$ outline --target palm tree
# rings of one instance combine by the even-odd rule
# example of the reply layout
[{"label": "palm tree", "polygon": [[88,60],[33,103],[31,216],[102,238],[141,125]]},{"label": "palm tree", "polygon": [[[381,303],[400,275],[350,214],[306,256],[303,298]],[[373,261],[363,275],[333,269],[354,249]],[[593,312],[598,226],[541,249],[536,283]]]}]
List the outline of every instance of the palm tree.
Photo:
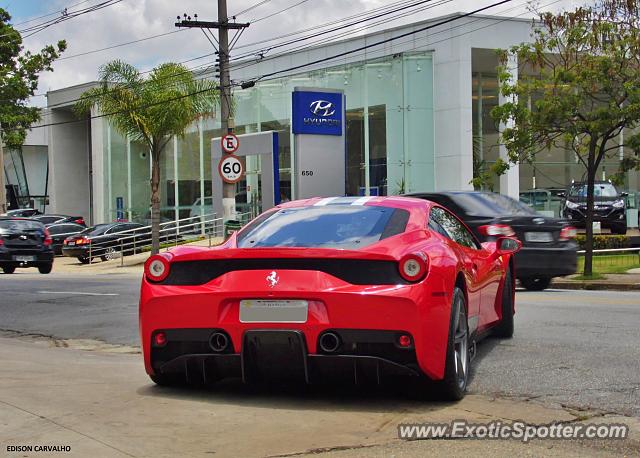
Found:
[{"label": "palm tree", "polygon": [[187,127],[198,118],[212,114],[218,99],[217,85],[212,81],[195,78],[192,72],[182,65],[174,63],[166,63],[154,68],[146,78],[133,66],[122,61],[116,60],[102,66],[99,71],[99,85],[85,92],[75,106],[77,114],[86,114],[94,105],[121,134],[133,140],[142,142],[149,148],[152,162],[151,187],[152,253],[158,253],[160,244],[160,162],[163,150],[173,136],[183,136]]}]

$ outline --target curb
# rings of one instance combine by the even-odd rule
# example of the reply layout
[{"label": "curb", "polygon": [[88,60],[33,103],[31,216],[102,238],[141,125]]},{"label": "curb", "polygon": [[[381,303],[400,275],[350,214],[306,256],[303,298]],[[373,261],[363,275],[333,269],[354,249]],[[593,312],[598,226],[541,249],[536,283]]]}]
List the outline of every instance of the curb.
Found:
[{"label": "curb", "polygon": [[640,291],[640,284],[636,283],[599,283],[591,282],[569,281],[560,281],[558,282],[551,282],[550,288],[560,289],[581,290],[597,290],[620,291]]}]

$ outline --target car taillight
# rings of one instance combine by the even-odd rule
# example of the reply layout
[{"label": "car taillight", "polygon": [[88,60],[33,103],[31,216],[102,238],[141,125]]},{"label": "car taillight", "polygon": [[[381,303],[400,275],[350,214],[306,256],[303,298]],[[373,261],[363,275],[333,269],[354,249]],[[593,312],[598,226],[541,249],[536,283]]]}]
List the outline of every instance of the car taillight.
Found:
[{"label": "car taillight", "polygon": [[403,257],[399,263],[399,273],[404,279],[410,282],[417,282],[424,278],[427,272],[428,264],[428,259],[426,255],[422,253],[416,253],[412,254],[409,254]]},{"label": "car taillight", "polygon": [[85,222],[83,218],[78,218],[74,220],[75,223],[81,225],[85,225]]},{"label": "car taillight", "polygon": [[576,238],[577,234],[577,229],[571,226],[566,226],[561,229],[559,237],[560,240],[565,241]]},{"label": "car taillight", "polygon": [[0,246],[4,245],[4,241],[2,237],[0,237]]},{"label": "car taillight", "polygon": [[160,255],[152,256],[145,262],[144,269],[145,274],[150,281],[159,282],[165,279],[169,275],[170,267],[169,262],[164,256]]},{"label": "car taillight", "polygon": [[510,237],[515,235],[515,231],[509,225],[499,224],[493,224],[489,225],[484,225],[477,228],[481,235],[494,237],[503,236]]},{"label": "car taillight", "polygon": [[45,228],[44,232],[45,236],[44,243],[45,246],[50,246],[52,243],[52,239],[48,229]]}]

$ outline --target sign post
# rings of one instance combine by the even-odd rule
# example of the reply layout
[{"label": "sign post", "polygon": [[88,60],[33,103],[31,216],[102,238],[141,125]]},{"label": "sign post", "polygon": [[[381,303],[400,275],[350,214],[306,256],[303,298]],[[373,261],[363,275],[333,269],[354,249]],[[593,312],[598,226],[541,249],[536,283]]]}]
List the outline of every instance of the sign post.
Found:
[{"label": "sign post", "polygon": [[[223,183],[238,183],[245,175],[244,157],[257,155],[261,157],[261,178],[260,182],[261,206],[261,211],[265,211],[280,203],[279,149],[278,133],[274,131],[267,131],[258,133],[237,135],[226,135],[222,137],[211,139],[213,169],[218,171],[212,173],[213,212],[217,215],[223,215]],[[232,213],[231,219],[235,218],[235,208]]]},{"label": "sign post", "polygon": [[295,198],[300,199],[318,196],[324,197],[345,195],[346,173],[345,169],[346,159],[345,143],[346,101],[343,91],[338,90],[295,87],[292,96],[292,130],[295,137],[294,148]]}]

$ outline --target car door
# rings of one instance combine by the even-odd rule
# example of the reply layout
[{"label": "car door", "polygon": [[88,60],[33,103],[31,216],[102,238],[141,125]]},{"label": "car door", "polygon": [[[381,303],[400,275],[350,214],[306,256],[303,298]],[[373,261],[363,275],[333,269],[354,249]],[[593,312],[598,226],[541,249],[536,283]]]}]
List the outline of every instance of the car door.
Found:
[{"label": "car door", "polygon": [[480,258],[484,251],[464,224],[450,212],[442,207],[435,206],[431,208],[430,218],[441,227],[450,241],[450,245],[458,254],[463,263],[467,288],[469,325],[472,332],[478,327],[482,312],[483,290],[487,285],[487,273],[484,268],[484,263]]}]

